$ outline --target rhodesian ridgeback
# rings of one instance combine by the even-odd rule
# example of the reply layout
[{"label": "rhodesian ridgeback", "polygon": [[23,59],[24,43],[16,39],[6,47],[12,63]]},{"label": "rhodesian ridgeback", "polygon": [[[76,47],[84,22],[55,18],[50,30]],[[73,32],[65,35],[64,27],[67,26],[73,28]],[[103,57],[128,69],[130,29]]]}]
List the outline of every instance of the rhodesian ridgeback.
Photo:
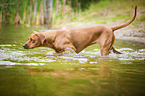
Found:
[{"label": "rhodesian ridgeback", "polygon": [[114,50],[112,51],[117,54],[122,54],[116,50],[115,49],[113,46],[115,40],[114,31],[121,28],[125,27],[134,21],[136,17],[136,15],[137,5],[135,8],[134,15],[132,19],[126,23],[115,27],[110,28],[105,26],[100,25],[98,26],[94,26],[83,28],[74,29],[60,30],[51,30],[44,32],[41,33],[35,32],[31,34],[28,40],[23,46],[26,49],[30,49],[36,47],[48,47],[54,49],[57,54],[58,52],[58,55],[64,54],[69,52],[73,50],[77,53],[78,53],[87,47],[93,44],[98,43],[99,43],[100,47],[100,52],[102,56],[107,55],[110,53],[110,50]]}]

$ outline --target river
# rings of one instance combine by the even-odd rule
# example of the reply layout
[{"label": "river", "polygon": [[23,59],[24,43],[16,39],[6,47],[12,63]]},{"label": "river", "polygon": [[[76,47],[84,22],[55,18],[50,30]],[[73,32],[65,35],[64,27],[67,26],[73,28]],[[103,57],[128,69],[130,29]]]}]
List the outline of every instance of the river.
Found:
[{"label": "river", "polygon": [[60,56],[57,56],[53,50],[49,48],[44,47],[31,49],[30,50],[26,50],[22,47],[24,43],[28,40],[29,35],[31,35],[33,31],[42,32],[48,30],[44,28],[29,27],[8,25],[2,25],[0,28],[0,96],[141,96],[145,95],[145,43],[135,42],[134,41],[122,40],[117,39],[114,46],[117,50],[123,53],[119,55],[112,53],[108,56],[101,56],[99,51],[100,51],[99,45],[97,44],[90,46],[78,54],[72,53]]}]

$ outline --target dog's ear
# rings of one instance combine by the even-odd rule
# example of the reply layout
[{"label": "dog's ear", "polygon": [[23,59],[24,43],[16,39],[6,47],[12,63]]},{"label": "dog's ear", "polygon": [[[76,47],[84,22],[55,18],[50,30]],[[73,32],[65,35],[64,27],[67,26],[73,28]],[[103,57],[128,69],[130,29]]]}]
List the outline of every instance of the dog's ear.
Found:
[{"label": "dog's ear", "polygon": [[36,32],[36,34],[35,35],[39,37],[37,38],[39,38],[42,45],[43,45],[43,44],[45,40],[45,36],[43,34]]},{"label": "dog's ear", "polygon": [[34,31],[32,34],[37,34],[39,32]]}]

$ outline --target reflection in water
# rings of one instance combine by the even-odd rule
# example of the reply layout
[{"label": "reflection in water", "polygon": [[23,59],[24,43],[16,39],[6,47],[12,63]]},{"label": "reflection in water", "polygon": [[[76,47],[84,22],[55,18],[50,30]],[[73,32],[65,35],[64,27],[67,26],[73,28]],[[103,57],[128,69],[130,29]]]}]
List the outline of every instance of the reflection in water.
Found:
[{"label": "reflection in water", "polygon": [[[35,28],[32,29],[30,28],[9,26],[10,27],[3,27],[0,31],[0,91],[0,96],[24,96],[28,95],[45,96],[51,96],[55,95],[66,96],[83,96],[106,95],[104,96],[113,95],[123,95],[127,96],[134,95],[141,95],[145,94],[144,90],[145,88],[145,61],[144,63],[145,57],[145,45],[141,43],[134,42],[128,41],[117,40],[114,46],[119,51],[123,53],[119,55],[112,53],[108,56],[101,56],[99,50],[99,46],[94,45],[87,48],[78,54],[74,53],[64,55],[60,56],[56,56],[54,51],[48,48],[43,47],[41,48],[37,48],[29,50],[24,50],[21,45],[26,41],[29,35],[33,32]],[[41,29],[35,29],[38,31]]]},{"label": "reflection in water", "polygon": [[[104,77],[111,77],[113,69],[112,66],[112,62],[108,60],[110,59],[108,58],[100,58],[98,63],[100,63],[99,72],[99,76]],[[107,61],[107,62],[106,63],[106,61]]]}]

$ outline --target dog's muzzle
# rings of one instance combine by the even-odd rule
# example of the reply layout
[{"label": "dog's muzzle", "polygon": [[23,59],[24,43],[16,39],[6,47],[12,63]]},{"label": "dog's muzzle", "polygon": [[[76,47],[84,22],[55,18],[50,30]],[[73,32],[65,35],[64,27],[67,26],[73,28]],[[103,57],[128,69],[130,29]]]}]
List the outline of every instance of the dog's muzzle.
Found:
[{"label": "dog's muzzle", "polygon": [[27,49],[25,44],[23,45],[24,49]]},{"label": "dog's muzzle", "polygon": [[35,47],[30,48],[25,44],[23,45],[24,49],[33,49]]}]

